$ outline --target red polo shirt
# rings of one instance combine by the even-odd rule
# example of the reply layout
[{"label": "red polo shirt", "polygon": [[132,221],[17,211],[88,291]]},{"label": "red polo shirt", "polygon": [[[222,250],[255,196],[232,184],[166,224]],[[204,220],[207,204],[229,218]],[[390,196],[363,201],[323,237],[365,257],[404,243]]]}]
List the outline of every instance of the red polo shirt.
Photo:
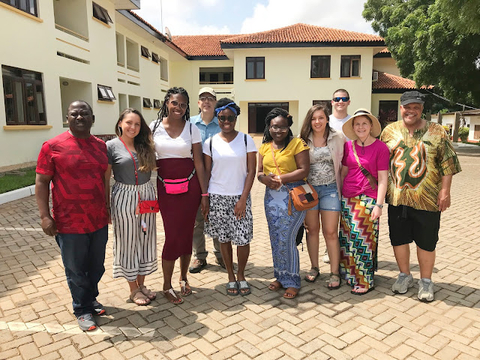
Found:
[{"label": "red polo shirt", "polygon": [[108,222],[105,200],[104,175],[108,165],[106,143],[92,135],[86,139],[76,138],[67,131],[47,141],[43,145],[38,158],[36,173],[53,176],[51,185],[52,191],[53,214],[59,233],[70,234],[76,234],[91,233],[104,227]]}]

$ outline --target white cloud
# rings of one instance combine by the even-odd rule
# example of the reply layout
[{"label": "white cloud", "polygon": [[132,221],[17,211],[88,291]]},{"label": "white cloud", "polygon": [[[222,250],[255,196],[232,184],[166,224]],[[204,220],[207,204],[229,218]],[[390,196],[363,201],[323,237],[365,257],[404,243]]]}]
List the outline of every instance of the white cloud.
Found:
[{"label": "white cloud", "polygon": [[253,16],[245,19],[242,24],[241,33],[249,33],[269,30],[287,26],[297,23],[304,23],[314,25],[366,33],[374,33],[369,23],[364,20],[361,14],[363,10],[364,1],[354,0],[303,0],[299,1],[285,0],[269,0],[267,6],[259,3],[255,6]]},{"label": "white cloud", "polygon": [[218,5],[219,0],[188,0],[176,1],[164,0],[161,8],[161,0],[143,0],[141,3],[141,9],[135,12],[140,16],[159,30],[162,31],[162,19],[163,21],[163,28],[168,27],[172,35],[188,35],[211,34],[228,34],[232,31],[225,25],[221,26],[201,24],[201,15],[203,11],[207,11],[210,8]]}]

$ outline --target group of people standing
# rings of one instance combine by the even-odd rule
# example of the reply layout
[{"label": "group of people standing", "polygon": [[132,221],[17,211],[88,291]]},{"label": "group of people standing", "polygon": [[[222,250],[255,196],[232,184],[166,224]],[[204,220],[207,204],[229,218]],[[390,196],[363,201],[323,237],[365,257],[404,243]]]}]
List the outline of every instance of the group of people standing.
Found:
[{"label": "group of people standing", "polygon": [[[90,105],[83,101],[74,101],[68,108],[69,131],[44,143],[37,164],[36,196],[44,232],[55,237],[60,249],[78,323],[82,330],[96,329],[94,315],[105,314],[105,308],[97,301],[98,283],[103,275],[108,222],[113,222],[114,238],[113,276],[127,279],[131,300],[138,305],[148,305],[158,295],[146,286],[146,276],[157,270],[156,214],[136,211],[140,200],[158,200],[165,233],[165,243],[162,251],[163,295],[172,304],[181,304],[192,292],[187,273],[199,273],[206,265],[205,233],[213,238],[217,263],[227,270],[226,295],[250,295],[251,289],[245,275],[253,233],[253,222],[250,193],[255,177],[265,186],[264,206],[269,230],[275,279],[268,287],[272,292],[284,288],[283,298],[292,299],[298,295],[301,283],[299,255],[295,240],[302,224],[307,230],[307,245],[311,266],[304,279],[313,283],[319,276],[319,233],[321,227],[325,240],[330,267],[327,288],[332,290],[340,288],[342,280],[352,287],[351,294],[362,295],[374,290],[374,274],[377,264],[378,226],[386,196],[389,204],[390,239],[401,272],[391,291],[405,294],[414,281],[409,269],[409,243],[415,240],[420,265],[419,300],[433,301],[433,285],[431,279],[441,212],[450,206],[451,176],[461,170],[450,140],[440,126],[421,119],[423,96],[417,92],[406,92],[401,99],[402,121],[390,125],[381,133],[380,123],[368,110],[358,109],[352,117],[347,114],[350,97],[345,89],[334,91],[332,102],[333,114],[323,105],[314,105],[308,110],[298,138],[291,131],[293,118],[285,109],[275,108],[267,114],[262,144],[258,152],[251,136],[234,129],[241,109],[231,100],[224,98],[217,100],[215,91],[207,86],[199,91],[199,115],[190,117],[189,97],[184,88],[172,87],[167,93],[157,119],[148,126],[139,111],[130,108],[123,111],[114,127],[117,138],[104,143],[89,133],[95,119]],[[318,206],[306,211],[298,211],[290,202],[290,189],[310,182],[318,194]],[[179,292],[174,290],[172,279],[177,258],[180,264]],[[232,243],[237,248],[237,266],[234,270]],[[53,218],[49,208],[50,182],[52,187]],[[149,177],[157,169],[156,191]],[[115,183],[109,194],[112,171]]]}]

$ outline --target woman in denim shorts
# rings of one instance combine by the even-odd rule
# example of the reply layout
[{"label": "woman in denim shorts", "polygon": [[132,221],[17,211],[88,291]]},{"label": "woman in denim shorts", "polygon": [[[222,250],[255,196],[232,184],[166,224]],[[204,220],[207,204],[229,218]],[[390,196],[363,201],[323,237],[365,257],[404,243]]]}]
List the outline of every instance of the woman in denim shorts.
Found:
[{"label": "woman in denim shorts", "polygon": [[300,136],[310,148],[310,171],[308,177],[308,182],[313,185],[318,194],[319,202],[316,207],[307,211],[305,222],[307,229],[307,247],[312,267],[305,277],[307,282],[314,282],[319,275],[319,241],[320,221],[330,261],[330,275],[328,282],[328,289],[339,289],[341,282],[339,271],[340,250],[338,236],[338,227],[341,205],[341,173],[344,143],[345,139],[343,135],[330,127],[328,109],[322,105],[314,105],[309,109],[304,120]]}]

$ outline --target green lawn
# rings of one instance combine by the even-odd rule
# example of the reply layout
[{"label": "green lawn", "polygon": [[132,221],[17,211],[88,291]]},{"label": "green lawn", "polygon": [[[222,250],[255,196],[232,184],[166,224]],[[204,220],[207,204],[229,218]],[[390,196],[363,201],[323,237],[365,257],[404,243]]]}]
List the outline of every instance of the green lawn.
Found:
[{"label": "green lawn", "polygon": [[20,174],[16,174],[6,173],[4,176],[0,177],[0,194],[17,189],[32,185],[35,183],[35,178],[36,174],[35,172],[35,168],[31,168],[27,169],[22,169],[18,172],[24,172],[24,175]]}]

